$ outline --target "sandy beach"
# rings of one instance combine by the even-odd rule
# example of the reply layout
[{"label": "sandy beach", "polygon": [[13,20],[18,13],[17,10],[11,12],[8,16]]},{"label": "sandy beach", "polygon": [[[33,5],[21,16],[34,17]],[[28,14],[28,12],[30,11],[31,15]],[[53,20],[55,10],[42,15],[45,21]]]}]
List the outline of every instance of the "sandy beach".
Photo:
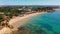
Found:
[{"label": "sandy beach", "polygon": [[22,25],[28,20],[34,16],[37,16],[38,14],[42,14],[46,12],[42,12],[40,13],[34,13],[27,15],[26,15],[22,17],[17,17],[13,19],[12,18],[9,22],[9,25],[11,25],[15,28],[13,29],[16,29],[20,26]]},{"label": "sandy beach", "polygon": [[[14,28],[12,30],[14,30],[18,28],[20,26],[24,24],[25,21],[26,23],[26,21],[34,16],[38,15],[39,14],[43,14],[47,12],[42,12],[40,13],[34,13],[26,15],[22,17],[19,17],[19,16],[10,20],[9,23],[10,26],[11,24]],[[0,29],[0,34],[9,33],[11,32],[11,30],[10,28],[4,27],[1,31]]]}]

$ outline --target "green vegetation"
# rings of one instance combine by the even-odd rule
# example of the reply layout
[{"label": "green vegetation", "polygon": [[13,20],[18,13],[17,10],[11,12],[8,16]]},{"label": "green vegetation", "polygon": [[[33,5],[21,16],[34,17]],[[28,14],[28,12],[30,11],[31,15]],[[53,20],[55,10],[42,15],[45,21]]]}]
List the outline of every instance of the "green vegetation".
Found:
[{"label": "green vegetation", "polygon": [[[6,15],[10,16],[10,15],[12,16],[12,15],[26,14],[26,12],[32,12],[33,11],[33,12],[38,12],[39,11],[40,12],[44,11],[44,12],[46,11],[49,12],[49,11],[46,10],[53,10],[53,8],[57,8],[57,7],[45,7],[43,6],[43,7],[39,7],[39,6],[37,7],[37,6],[36,7],[31,6],[31,7],[25,6],[25,7],[23,6],[21,7],[21,6],[20,7],[17,7],[17,6],[6,6],[6,7],[0,7],[0,12],[3,13]],[[24,8],[23,8],[24,7]]]},{"label": "green vegetation", "polygon": [[0,21],[4,20],[3,19],[2,17],[4,16],[1,14],[0,15]]}]

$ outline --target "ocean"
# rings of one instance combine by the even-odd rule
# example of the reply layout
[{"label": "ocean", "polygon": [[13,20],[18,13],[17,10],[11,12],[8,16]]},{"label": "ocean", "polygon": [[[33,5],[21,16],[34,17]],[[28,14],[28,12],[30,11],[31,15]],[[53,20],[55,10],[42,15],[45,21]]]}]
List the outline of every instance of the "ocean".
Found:
[{"label": "ocean", "polygon": [[21,28],[22,28],[26,34],[60,34],[60,10],[56,10],[55,12],[51,12],[43,14],[38,15],[33,17],[27,21],[25,21],[27,22],[20,27]]}]

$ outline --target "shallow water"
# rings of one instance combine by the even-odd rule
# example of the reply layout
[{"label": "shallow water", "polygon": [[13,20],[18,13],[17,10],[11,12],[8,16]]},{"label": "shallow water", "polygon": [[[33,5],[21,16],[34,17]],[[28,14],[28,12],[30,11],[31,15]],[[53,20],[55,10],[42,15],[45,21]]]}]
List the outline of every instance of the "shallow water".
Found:
[{"label": "shallow water", "polygon": [[34,17],[33,17],[29,20],[23,25],[20,27],[24,27],[22,28],[25,29],[28,34],[60,34],[60,10],[56,10],[55,12],[52,12],[44,14],[38,15]]}]

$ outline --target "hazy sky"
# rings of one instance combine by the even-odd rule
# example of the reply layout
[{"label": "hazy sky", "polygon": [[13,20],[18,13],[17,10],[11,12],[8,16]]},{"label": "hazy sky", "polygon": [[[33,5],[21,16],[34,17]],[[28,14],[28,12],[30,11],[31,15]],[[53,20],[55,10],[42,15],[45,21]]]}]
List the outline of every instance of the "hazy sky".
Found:
[{"label": "hazy sky", "polygon": [[60,5],[60,0],[0,0],[0,5]]}]

